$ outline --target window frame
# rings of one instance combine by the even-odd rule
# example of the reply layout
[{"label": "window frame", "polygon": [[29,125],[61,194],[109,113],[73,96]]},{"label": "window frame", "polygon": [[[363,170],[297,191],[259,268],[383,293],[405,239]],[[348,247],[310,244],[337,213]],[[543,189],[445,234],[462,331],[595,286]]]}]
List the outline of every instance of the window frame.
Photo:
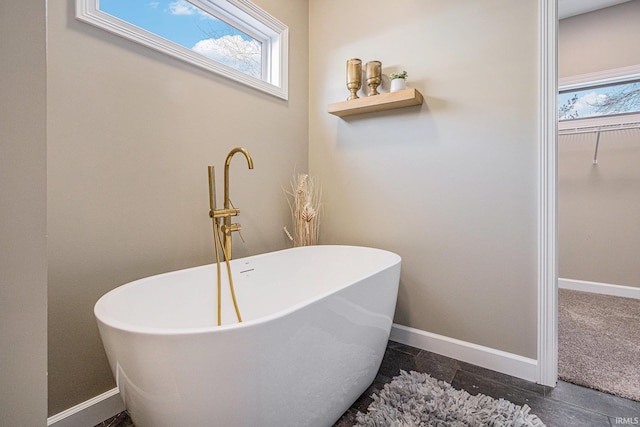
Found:
[{"label": "window frame", "polygon": [[[558,95],[562,92],[612,84],[636,80],[640,79],[640,65],[626,67],[562,78],[558,80]],[[595,117],[589,117],[558,121],[558,130],[562,131],[603,126],[621,125],[633,122],[640,122],[640,113],[622,113],[624,114],[607,115]]]},{"label": "window frame", "polygon": [[262,43],[262,78],[256,78],[198,53],[194,51],[100,10],[99,6],[100,0],[76,0],[76,19],[85,22],[112,33],[232,80],[288,101],[288,27],[248,0],[185,0],[190,4],[233,26]]}]

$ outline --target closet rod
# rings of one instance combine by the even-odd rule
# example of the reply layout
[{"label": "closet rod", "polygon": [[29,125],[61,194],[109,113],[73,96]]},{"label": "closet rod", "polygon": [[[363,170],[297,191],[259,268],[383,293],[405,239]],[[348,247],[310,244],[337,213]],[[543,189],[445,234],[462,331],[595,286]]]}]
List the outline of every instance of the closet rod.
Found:
[{"label": "closet rod", "polygon": [[584,133],[590,133],[605,132],[617,130],[634,129],[640,128],[640,122],[627,122],[629,123],[624,123],[612,125],[591,126],[585,127],[580,127],[564,129],[558,131],[559,135],[579,134]]}]

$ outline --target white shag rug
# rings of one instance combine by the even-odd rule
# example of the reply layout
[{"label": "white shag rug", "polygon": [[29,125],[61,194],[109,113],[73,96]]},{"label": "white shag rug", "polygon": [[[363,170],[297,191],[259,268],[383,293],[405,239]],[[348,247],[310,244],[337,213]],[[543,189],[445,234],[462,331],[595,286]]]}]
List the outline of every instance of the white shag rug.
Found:
[{"label": "white shag rug", "polygon": [[361,413],[357,414],[355,427],[419,427],[425,426],[449,427],[488,426],[545,427],[544,423],[535,415],[529,413],[530,409],[527,405],[521,407],[503,399],[498,400],[482,394],[474,396],[463,390],[454,389],[450,384],[435,379],[427,374],[401,371],[400,375],[394,378],[391,383],[385,385],[381,392],[372,396],[374,400],[369,406],[366,414]]}]

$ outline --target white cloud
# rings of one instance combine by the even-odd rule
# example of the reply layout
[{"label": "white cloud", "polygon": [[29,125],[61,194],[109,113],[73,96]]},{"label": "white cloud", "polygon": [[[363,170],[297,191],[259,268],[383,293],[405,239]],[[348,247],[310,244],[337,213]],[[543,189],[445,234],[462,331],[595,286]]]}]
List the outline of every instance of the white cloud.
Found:
[{"label": "white cloud", "polygon": [[199,41],[192,49],[192,50],[233,68],[258,78],[261,78],[261,46],[256,40],[245,40],[239,35],[227,35],[219,38],[212,38]]},{"label": "white cloud", "polygon": [[192,15],[200,10],[184,0],[177,0],[169,3],[169,10],[171,14],[176,15]]},{"label": "white cloud", "polygon": [[592,91],[580,97],[576,102],[573,108],[573,110],[577,112],[579,117],[587,117],[595,114],[594,108],[593,106],[601,102],[607,98],[606,94],[599,93]]},{"label": "white cloud", "polygon": [[156,9],[160,3],[161,2],[156,1],[152,1],[151,3],[150,1],[148,5],[152,8]]},{"label": "white cloud", "polygon": [[197,14],[203,19],[215,19],[212,15],[184,0],[176,0],[169,3],[168,9],[172,15],[181,15],[185,16]]}]

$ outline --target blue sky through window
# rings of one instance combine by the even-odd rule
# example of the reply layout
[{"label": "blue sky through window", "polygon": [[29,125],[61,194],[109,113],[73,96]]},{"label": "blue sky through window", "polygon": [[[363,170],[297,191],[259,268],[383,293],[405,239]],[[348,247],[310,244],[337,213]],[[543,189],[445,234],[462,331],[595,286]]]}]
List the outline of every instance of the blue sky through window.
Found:
[{"label": "blue sky through window", "polygon": [[[640,112],[640,81],[627,81],[623,82],[564,91],[560,93],[558,98],[559,114],[559,120],[568,120],[584,118],[589,118]],[[611,107],[605,108],[606,103],[610,104]]]},{"label": "blue sky through window", "polygon": [[258,78],[261,78],[261,43],[226,23],[214,17],[184,0],[100,0],[100,10],[134,25],[238,70]]}]

